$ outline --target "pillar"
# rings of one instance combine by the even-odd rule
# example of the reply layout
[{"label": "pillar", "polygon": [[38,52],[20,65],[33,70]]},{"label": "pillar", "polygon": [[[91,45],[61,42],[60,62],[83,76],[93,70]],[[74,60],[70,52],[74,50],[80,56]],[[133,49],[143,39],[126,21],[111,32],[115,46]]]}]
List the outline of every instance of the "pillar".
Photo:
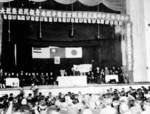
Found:
[{"label": "pillar", "polygon": [[144,0],[126,0],[127,14],[130,15],[130,19],[132,23],[132,32],[133,48],[133,81],[136,82],[146,82],[148,80],[147,71],[147,65],[146,48],[145,31],[144,10]]},{"label": "pillar", "polygon": [[144,14],[145,28],[145,34],[146,46],[146,50],[147,64],[146,71],[147,69],[147,77],[148,77],[147,81],[150,82],[150,17],[149,13],[150,9],[150,0],[144,0]]}]

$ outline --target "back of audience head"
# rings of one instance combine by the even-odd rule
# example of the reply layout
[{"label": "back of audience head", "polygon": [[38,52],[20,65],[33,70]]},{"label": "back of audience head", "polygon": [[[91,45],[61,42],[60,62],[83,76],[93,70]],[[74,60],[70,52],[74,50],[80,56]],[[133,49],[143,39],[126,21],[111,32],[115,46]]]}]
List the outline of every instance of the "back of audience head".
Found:
[{"label": "back of audience head", "polygon": [[82,114],[93,114],[92,110],[90,109],[84,109],[82,112]]},{"label": "back of audience head", "polygon": [[55,110],[52,110],[51,112],[50,110],[48,114],[61,114]]},{"label": "back of audience head", "polygon": [[122,103],[119,108],[120,113],[123,114],[124,114],[130,111],[129,107],[127,103]]},{"label": "back of audience head", "polygon": [[150,98],[146,98],[146,99],[143,103],[143,109],[146,110],[150,110]]}]

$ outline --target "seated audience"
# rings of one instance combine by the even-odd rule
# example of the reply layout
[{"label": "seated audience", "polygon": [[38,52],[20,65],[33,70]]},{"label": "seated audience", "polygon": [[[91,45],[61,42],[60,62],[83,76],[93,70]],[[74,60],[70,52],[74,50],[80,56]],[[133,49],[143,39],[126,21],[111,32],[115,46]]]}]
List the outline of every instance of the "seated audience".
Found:
[{"label": "seated audience", "polygon": [[115,89],[109,88],[106,92],[94,94],[90,93],[82,94],[80,90],[78,93],[67,92],[69,93],[64,93],[60,92],[58,95],[54,96],[52,92],[49,92],[48,95],[44,95],[44,93],[40,92],[35,96],[31,94],[29,94],[26,98],[23,92],[19,92],[21,93],[15,97],[12,93],[1,96],[0,97],[0,112],[7,114],[21,113],[28,114],[150,114],[150,87],[147,88],[142,86],[142,87],[136,89],[132,87],[128,87],[130,88],[126,90],[124,88],[120,89]]}]

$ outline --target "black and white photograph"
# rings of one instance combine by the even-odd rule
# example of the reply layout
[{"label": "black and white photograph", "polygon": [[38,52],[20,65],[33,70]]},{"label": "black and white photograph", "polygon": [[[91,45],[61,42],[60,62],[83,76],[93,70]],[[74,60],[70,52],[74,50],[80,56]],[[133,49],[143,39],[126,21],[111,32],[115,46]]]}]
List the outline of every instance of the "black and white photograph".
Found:
[{"label": "black and white photograph", "polygon": [[150,31],[150,0],[0,0],[0,114],[150,114]]}]

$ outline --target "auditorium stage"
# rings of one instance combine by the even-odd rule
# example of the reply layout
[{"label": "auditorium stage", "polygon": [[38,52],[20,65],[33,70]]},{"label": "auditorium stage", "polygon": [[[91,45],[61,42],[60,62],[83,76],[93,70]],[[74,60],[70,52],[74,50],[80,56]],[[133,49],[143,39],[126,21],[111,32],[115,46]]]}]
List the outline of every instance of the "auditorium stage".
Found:
[{"label": "auditorium stage", "polygon": [[[130,86],[137,89],[138,88],[143,86],[147,88],[148,87],[150,86],[150,83],[135,83],[133,84],[89,84],[86,86],[80,86],[64,87],[60,87],[57,85],[42,85],[38,86],[39,90],[40,93],[41,91],[43,95],[48,95],[49,92],[52,92],[53,95],[58,95],[59,92],[65,93],[70,92],[78,93],[80,90],[83,94],[87,93],[91,93],[95,94],[102,93],[108,91],[106,90],[110,88],[115,89],[119,89],[119,90],[123,88],[126,90],[128,90]],[[19,94],[21,89],[23,88],[5,88],[7,89],[0,89],[0,96],[3,95],[13,93],[14,95],[15,96]],[[23,89],[25,94],[26,97],[29,93],[32,93],[31,87],[29,85],[28,87],[24,87]]]}]

